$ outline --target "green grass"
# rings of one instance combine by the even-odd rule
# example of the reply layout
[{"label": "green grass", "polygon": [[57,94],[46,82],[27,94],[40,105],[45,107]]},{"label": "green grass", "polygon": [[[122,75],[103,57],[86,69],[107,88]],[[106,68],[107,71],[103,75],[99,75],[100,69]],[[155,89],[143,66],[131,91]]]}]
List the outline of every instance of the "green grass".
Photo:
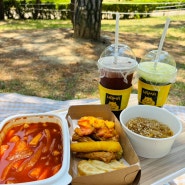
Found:
[{"label": "green grass", "polygon": [[[119,31],[122,32],[133,33],[138,34],[149,35],[155,37],[157,37],[162,34],[164,27],[164,25],[166,21],[166,17],[152,17],[150,18],[146,18],[137,20],[133,19],[125,20],[120,20],[119,23]],[[176,40],[182,41],[183,38],[184,40],[185,27],[184,23],[185,17],[185,15],[181,15],[183,16],[173,16],[169,17],[171,20],[170,25],[168,29],[168,33],[166,37],[167,38],[172,41],[178,41]],[[102,23],[102,30],[114,32],[115,28],[115,20],[103,20]]]},{"label": "green grass", "polygon": [[[134,33],[138,34],[140,33],[145,34],[149,34],[152,36],[156,36],[162,33],[164,27],[162,26],[165,24],[166,18],[165,16],[161,17],[154,17],[141,19],[137,20],[133,19],[125,20],[120,20],[119,25],[120,23],[119,30],[121,32]],[[0,23],[0,30],[6,30],[27,29],[36,29],[55,28],[72,28],[72,25],[70,20],[21,20],[6,20],[6,21]],[[179,36],[184,34],[185,32],[185,26],[182,21],[185,20],[185,15],[180,15],[182,16],[174,16],[168,17],[172,20],[171,21],[169,28],[171,35],[168,36],[173,40],[174,39],[172,38],[182,40]],[[102,20],[101,30],[106,31],[114,32],[115,30],[115,20]],[[158,32],[155,31],[155,27],[159,25],[161,27],[157,28]],[[176,26],[176,22],[180,22],[177,24]]]},{"label": "green grass", "polygon": [[[185,0],[174,0],[176,1],[170,0],[157,0],[153,1],[149,0],[129,0],[131,1],[125,0],[103,0],[103,3],[115,3],[113,4],[120,3],[134,3],[132,4],[137,3],[154,3],[169,2],[174,2],[172,3],[177,2],[185,2]],[[50,1],[46,0],[41,0],[42,3],[47,3],[49,2],[57,4],[62,4],[60,3],[65,4],[69,4],[70,2],[70,0],[48,0]],[[30,1],[28,0],[27,0],[28,2]],[[16,0],[18,1],[20,0]]]},{"label": "green grass", "polygon": [[[177,64],[178,72],[178,77],[176,83],[172,85],[172,87],[169,95],[171,100],[170,103],[175,104],[181,105],[185,105],[185,69],[185,63],[183,59],[184,54],[185,42],[185,15],[180,16],[170,16],[171,21],[166,37],[166,42],[170,44],[173,48],[169,49],[177,53],[176,58],[178,60]],[[120,33],[124,34],[139,35],[144,35],[142,36],[150,39],[150,40],[154,39],[159,40],[163,31],[166,17],[153,17],[149,18],[139,19],[120,20],[120,25],[119,29]],[[19,30],[17,29],[23,30],[48,29],[50,28],[54,29],[63,28],[67,28],[71,29],[72,25],[70,20],[8,20],[0,22],[0,31]],[[34,85],[28,85],[29,93],[24,89],[25,85],[22,85],[22,82],[14,78],[9,84],[2,81],[0,81],[0,92],[24,92],[24,94],[37,95],[36,89]],[[61,81],[62,84],[66,84],[66,88],[65,99],[71,99],[75,97],[75,92],[70,89],[73,89],[75,80],[82,77],[77,75],[75,78],[69,78],[65,81]],[[114,34],[115,28],[115,20],[102,20],[102,30]],[[58,99],[58,94],[57,85],[57,83],[55,88],[46,96],[52,99]],[[83,90],[78,92],[78,98],[85,98]],[[90,95],[94,94],[97,95],[93,88],[88,90]],[[43,95],[47,90],[42,89]],[[138,93],[135,88],[133,92]],[[180,61],[178,56],[181,56],[181,61]],[[139,36],[137,41],[139,43]],[[180,47],[176,47],[177,44]],[[156,46],[157,48],[158,40]],[[56,94],[54,93],[56,90]],[[148,40],[145,41],[148,42]],[[86,79],[86,77],[83,78]]]},{"label": "green grass", "polygon": [[[139,34],[141,33],[144,35],[150,34],[150,36],[157,37],[162,34],[164,28],[165,20],[166,22],[166,17],[153,17],[149,18],[146,18],[137,20],[133,19],[125,20],[120,20],[119,25],[120,23],[119,30],[121,32],[123,32]],[[57,28],[72,28],[71,20],[20,20],[6,20],[5,23],[1,22],[0,26],[0,30],[8,30],[27,29],[36,29]],[[182,21],[185,20],[185,15],[181,15],[183,16],[174,16],[170,17],[171,21],[166,38],[171,41],[178,41],[176,40],[183,41],[184,38],[185,28],[185,27]],[[114,32],[115,30],[115,20],[102,20],[101,30],[105,31]],[[156,27],[158,27],[156,32]]]},{"label": "green grass", "polygon": [[37,20],[30,20],[32,19],[24,20],[14,20],[8,19],[10,20],[2,21],[0,23],[0,30],[4,31],[7,30],[27,30],[38,29],[55,28],[72,28],[72,25],[70,20]]},{"label": "green grass", "polygon": [[[153,1],[149,0],[134,0],[130,1],[126,0],[103,0],[103,3],[154,3],[158,2],[156,3],[167,2],[185,2],[185,0],[174,0],[176,1],[172,0],[157,0]],[[50,0],[50,2],[61,3],[70,3],[70,0]],[[42,2],[48,2],[47,0],[43,1],[45,0],[42,0]]]},{"label": "green grass", "polygon": [[153,1],[149,0],[134,0],[130,1],[122,0],[104,0],[103,3],[134,3],[132,4],[137,3],[159,3],[166,2],[164,3],[169,2],[174,2],[172,3],[177,2],[185,2],[184,0],[174,0],[176,1],[172,0],[157,0]]}]

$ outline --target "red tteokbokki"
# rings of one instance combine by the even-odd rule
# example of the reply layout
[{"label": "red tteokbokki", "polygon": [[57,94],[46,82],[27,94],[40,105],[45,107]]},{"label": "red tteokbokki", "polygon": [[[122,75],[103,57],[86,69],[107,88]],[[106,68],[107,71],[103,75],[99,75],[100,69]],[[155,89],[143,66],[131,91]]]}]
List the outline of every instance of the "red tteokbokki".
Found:
[{"label": "red tteokbokki", "polygon": [[60,125],[56,123],[48,121],[42,122],[33,122],[29,123],[21,121],[23,122],[21,124],[17,124],[10,126],[4,130],[2,129],[1,133],[0,144],[0,184],[8,184],[26,182],[41,180],[48,178],[54,175],[59,171],[62,166],[63,162],[63,149],[64,151],[63,142],[63,138],[62,129]]}]

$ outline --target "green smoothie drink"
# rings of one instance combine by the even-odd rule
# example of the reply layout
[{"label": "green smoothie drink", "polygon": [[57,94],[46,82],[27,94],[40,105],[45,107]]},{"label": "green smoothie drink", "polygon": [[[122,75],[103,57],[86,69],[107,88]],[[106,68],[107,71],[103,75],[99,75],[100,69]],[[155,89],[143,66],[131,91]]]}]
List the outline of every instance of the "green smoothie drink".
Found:
[{"label": "green smoothie drink", "polygon": [[144,104],[156,106],[161,107],[164,105],[167,99],[171,84],[175,82],[177,72],[176,65],[176,64],[173,58],[168,52],[162,51],[159,57],[159,59],[157,63],[156,64],[155,58],[157,51],[155,50],[150,52],[146,55],[144,57],[138,65],[137,71],[139,79],[138,80],[138,103],[140,104]]}]

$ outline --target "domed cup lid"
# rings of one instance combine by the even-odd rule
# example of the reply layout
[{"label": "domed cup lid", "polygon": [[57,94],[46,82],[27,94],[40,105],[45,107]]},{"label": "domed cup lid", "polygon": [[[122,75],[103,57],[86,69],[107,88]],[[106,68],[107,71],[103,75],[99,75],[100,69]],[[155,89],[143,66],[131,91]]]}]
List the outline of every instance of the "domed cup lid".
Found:
[{"label": "domed cup lid", "polygon": [[155,61],[157,53],[157,50],[153,50],[149,52],[141,59],[141,61],[138,65],[138,69],[137,69],[139,77],[140,77],[147,81],[154,83],[173,83],[175,82],[176,74],[177,74],[176,63],[173,57],[169,53],[165,51],[161,51],[160,55],[159,56],[158,61]]}]

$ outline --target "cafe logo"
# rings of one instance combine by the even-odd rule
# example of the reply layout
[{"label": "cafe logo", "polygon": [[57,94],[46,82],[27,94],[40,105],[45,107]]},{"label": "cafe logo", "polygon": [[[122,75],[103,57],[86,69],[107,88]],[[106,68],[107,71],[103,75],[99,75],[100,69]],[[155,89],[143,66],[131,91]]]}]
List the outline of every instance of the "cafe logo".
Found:
[{"label": "cafe logo", "polygon": [[105,104],[109,104],[111,108],[113,111],[117,111],[120,110],[121,106],[122,99],[122,95],[113,95],[106,93],[105,100]]},{"label": "cafe logo", "polygon": [[142,87],[141,97],[140,104],[151,105],[156,105],[157,103],[158,91],[154,91],[143,88]]}]

